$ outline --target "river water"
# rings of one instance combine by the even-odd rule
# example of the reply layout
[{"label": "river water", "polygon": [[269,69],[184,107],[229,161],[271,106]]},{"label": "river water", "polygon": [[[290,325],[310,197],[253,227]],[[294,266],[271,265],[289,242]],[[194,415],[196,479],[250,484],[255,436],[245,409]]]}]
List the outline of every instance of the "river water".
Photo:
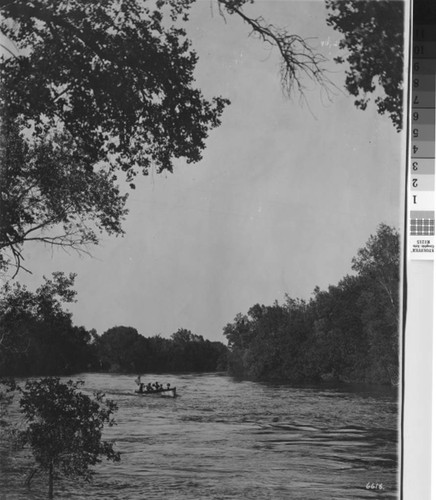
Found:
[{"label": "river water", "polygon": [[[104,462],[97,466],[93,482],[85,484],[60,481],[55,484],[55,498],[71,499],[182,500],[237,499],[270,500],[345,500],[398,498],[397,472],[398,464],[398,401],[396,392],[390,388],[358,387],[295,387],[284,384],[264,384],[237,380],[221,374],[154,375],[143,377],[143,381],[158,381],[175,385],[180,396],[176,399],[134,395],[134,376],[98,374],[84,374],[78,377],[85,382],[84,391],[90,394],[96,390],[101,390],[118,403],[117,426],[108,430],[105,437],[116,440],[116,448],[122,455],[120,463]],[[4,452],[0,462],[0,500],[44,499],[47,491],[44,477],[35,478],[29,490],[23,485],[28,459],[23,452]],[[366,489],[371,485],[378,489]]]}]

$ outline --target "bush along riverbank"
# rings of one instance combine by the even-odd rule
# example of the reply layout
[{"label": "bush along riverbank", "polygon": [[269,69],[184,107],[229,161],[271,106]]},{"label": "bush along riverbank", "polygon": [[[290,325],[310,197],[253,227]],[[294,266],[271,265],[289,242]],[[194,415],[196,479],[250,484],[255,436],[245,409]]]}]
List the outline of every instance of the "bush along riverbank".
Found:
[{"label": "bush along riverbank", "polygon": [[315,288],[312,298],[307,301],[285,296],[284,302],[268,306],[256,304],[250,308],[246,314],[239,314],[223,329],[230,349],[228,364],[229,373],[239,377],[257,380],[285,380],[295,382],[309,382],[332,381],[396,385],[398,381],[399,353],[399,277],[400,248],[398,231],[382,223],[376,234],[370,237],[366,244],[352,260],[353,275],[348,275],[324,291]]}]

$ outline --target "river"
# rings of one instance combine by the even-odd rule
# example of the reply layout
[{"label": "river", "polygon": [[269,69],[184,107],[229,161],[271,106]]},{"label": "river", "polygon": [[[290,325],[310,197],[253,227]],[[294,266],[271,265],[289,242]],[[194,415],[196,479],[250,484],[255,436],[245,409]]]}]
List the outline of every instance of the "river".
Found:
[{"label": "river", "polygon": [[[398,405],[397,394],[392,388],[356,387],[299,387],[283,384],[266,384],[237,380],[222,374],[154,375],[143,377],[143,381],[158,381],[175,385],[180,396],[176,399],[133,395],[135,376],[99,374],[84,374],[77,377],[85,382],[84,391],[90,394],[99,389],[118,404],[117,425],[106,432],[106,437],[116,441],[116,448],[122,455],[120,463],[104,462],[97,466],[93,482],[85,484],[61,480],[55,484],[55,498],[82,500],[88,499],[165,500],[243,500],[326,500],[391,499],[398,498],[397,472],[398,464]],[[43,478],[36,478],[28,490],[23,484],[28,458],[21,452],[4,453],[0,463],[0,500],[46,499],[46,485]]]}]

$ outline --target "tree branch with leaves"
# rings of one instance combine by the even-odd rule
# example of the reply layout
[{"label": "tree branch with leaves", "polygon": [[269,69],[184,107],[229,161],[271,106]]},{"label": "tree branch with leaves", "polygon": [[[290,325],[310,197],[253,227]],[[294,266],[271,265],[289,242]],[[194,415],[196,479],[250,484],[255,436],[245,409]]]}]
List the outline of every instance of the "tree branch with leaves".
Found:
[{"label": "tree branch with leaves", "polygon": [[250,35],[255,36],[270,46],[276,48],[280,56],[280,72],[282,88],[285,94],[290,98],[296,89],[301,99],[305,99],[307,81],[314,82],[326,91],[327,95],[330,96],[335,87],[334,83],[328,78],[326,69],[324,65],[328,60],[325,56],[315,50],[306,39],[297,34],[290,33],[287,29],[278,27],[266,21],[262,16],[252,17],[242,10],[244,4],[255,2],[248,0],[218,0],[221,13],[224,17],[224,10],[231,15],[238,15],[252,30]]},{"label": "tree branch with leaves", "polygon": [[[80,392],[82,381],[61,383],[58,378],[47,378],[25,382],[24,388],[19,387],[21,412],[26,418],[27,428],[16,432],[17,443],[30,447],[38,468],[48,475],[48,499],[54,498],[54,480],[59,477],[91,479],[93,474],[92,467],[101,462],[102,458],[116,462],[120,460],[120,453],[114,450],[114,443],[103,439],[103,430],[105,426],[112,426],[116,424],[113,415],[118,408],[113,401],[106,399],[104,394],[100,392],[94,394],[94,399]],[[35,470],[30,472],[29,478],[33,477]]]},{"label": "tree branch with leaves", "polygon": [[388,0],[368,1],[340,0],[325,0],[328,12],[327,23],[344,36],[338,44],[344,55],[335,59],[337,63],[349,65],[346,74],[345,87],[350,94],[356,97],[355,106],[365,111],[371,98],[375,95],[375,103],[380,114],[388,114],[397,130],[401,131],[403,124],[403,92],[404,50],[405,2]]},{"label": "tree branch with leaves", "polygon": [[[8,40],[0,60],[1,171],[0,270],[12,266],[17,272],[23,265],[22,247],[32,233],[33,240],[75,249],[98,242],[100,232],[122,235],[121,225],[126,213],[126,196],[118,184],[125,180],[133,190],[135,176],[140,173],[172,171],[176,162],[183,158],[187,163],[200,162],[210,131],[220,125],[222,113],[230,101],[220,96],[206,99],[195,83],[194,74],[198,58],[184,29],[194,0],[107,0],[103,2],[43,0],[0,0],[0,31]],[[377,79],[387,95],[376,97],[379,113],[388,112],[397,127],[401,127],[402,28],[403,2],[359,2],[327,0],[328,23],[344,35],[339,47],[348,50],[347,90],[356,97],[356,105],[364,110]],[[328,77],[325,56],[312,47],[310,40],[270,23],[262,16],[249,15],[253,0],[216,0],[221,14],[239,17],[262,42],[278,51],[283,92],[289,97],[295,92],[304,100],[308,82],[316,82],[331,99],[335,86]]]},{"label": "tree branch with leaves", "polygon": [[28,141],[20,130],[15,121],[2,115],[0,158],[0,250],[6,263],[15,268],[15,275],[23,265],[22,247],[25,242],[36,241],[55,246],[84,252],[87,245],[98,242],[98,233],[103,231],[116,235],[123,234],[121,224],[126,214],[125,203],[127,198],[113,182],[113,175],[103,168],[89,167],[88,159],[78,144],[67,135],[56,134],[49,138],[41,138],[37,141]]}]

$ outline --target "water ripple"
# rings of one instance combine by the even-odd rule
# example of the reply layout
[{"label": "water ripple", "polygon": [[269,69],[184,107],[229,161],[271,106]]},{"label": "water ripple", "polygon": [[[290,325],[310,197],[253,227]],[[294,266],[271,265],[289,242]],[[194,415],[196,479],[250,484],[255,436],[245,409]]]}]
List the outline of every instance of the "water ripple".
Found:
[{"label": "water ripple", "polygon": [[[123,498],[130,500],[191,500],[196,499],[215,500],[325,500],[393,499],[397,497],[397,395],[389,390],[354,389],[347,392],[344,388],[298,388],[289,386],[235,381],[223,375],[152,375],[149,379],[175,384],[182,397],[176,399],[135,397],[133,377],[96,374],[82,374],[86,392],[102,390],[118,404],[117,426],[107,430],[105,437],[115,440],[123,458],[119,464],[103,463],[97,467],[93,482],[89,484],[58,482],[56,498],[108,500]],[[45,498],[46,487],[44,477],[39,478],[29,491],[22,485],[25,473],[31,462],[28,455],[10,453],[1,456],[0,493],[7,493],[7,500],[38,499]],[[384,489],[378,492],[366,490],[367,481],[382,483]]]}]

